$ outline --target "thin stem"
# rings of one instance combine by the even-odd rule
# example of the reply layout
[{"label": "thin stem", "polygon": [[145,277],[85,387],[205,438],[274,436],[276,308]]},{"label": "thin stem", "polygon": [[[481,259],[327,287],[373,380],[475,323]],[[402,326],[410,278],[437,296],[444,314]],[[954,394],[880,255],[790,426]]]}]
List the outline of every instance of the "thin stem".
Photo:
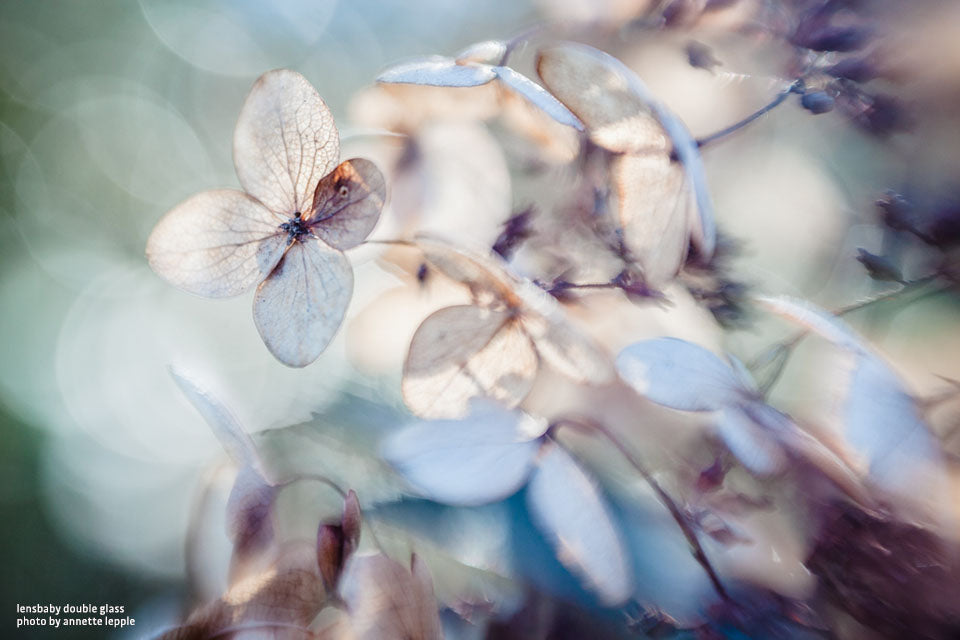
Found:
[{"label": "thin stem", "polygon": [[568,425],[587,431],[595,431],[601,433],[621,454],[634,468],[655,493],[662,504],[666,507],[684,535],[690,547],[692,555],[704,570],[718,595],[726,601],[733,601],[708,558],[696,534],[678,505],[641,462],[619,438],[603,424],[589,419],[567,418],[557,422],[555,426]]},{"label": "thin stem", "polygon": [[[760,385],[760,390],[765,396],[781,376],[794,349],[810,332],[806,329],[801,329],[785,339],[769,347],[759,354],[749,362],[748,367],[752,372],[772,362],[776,362],[775,368],[766,381]],[[832,313],[836,316],[843,316],[849,313],[860,310],[881,302],[894,299],[904,294],[918,289],[932,282],[937,278],[937,274],[931,274],[923,277],[908,281],[904,281],[899,288],[888,291],[857,301],[836,309]],[[935,289],[931,292],[939,291]]]},{"label": "thin stem", "polygon": [[705,137],[696,140],[697,147],[702,148],[743,128],[775,108],[785,101],[791,94],[802,92],[802,82],[798,80],[782,91],[768,104],[745,118],[727,127]]}]

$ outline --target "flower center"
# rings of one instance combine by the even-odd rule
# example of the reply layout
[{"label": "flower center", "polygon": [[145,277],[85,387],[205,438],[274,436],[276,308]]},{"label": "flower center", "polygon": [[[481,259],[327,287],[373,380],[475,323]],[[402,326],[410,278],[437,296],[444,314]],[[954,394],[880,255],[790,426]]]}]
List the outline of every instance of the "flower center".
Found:
[{"label": "flower center", "polygon": [[303,222],[301,212],[297,211],[288,221],[280,225],[280,229],[288,233],[288,244],[289,244],[310,232],[309,231],[309,227]]}]

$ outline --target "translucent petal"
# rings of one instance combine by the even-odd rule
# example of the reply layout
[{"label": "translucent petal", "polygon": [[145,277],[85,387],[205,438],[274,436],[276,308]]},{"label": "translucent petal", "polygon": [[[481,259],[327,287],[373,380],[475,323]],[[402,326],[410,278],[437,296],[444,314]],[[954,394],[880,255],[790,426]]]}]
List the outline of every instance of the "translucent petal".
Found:
[{"label": "translucent petal", "polygon": [[841,320],[828,312],[804,300],[783,296],[778,297],[759,297],[758,301],[766,308],[800,325],[806,329],[817,333],[826,339],[841,347],[857,353],[864,352],[866,347],[862,340]]},{"label": "translucent petal", "polygon": [[343,162],[332,172],[321,180],[315,192],[312,211],[305,217],[313,232],[334,249],[345,250],[358,245],[365,239],[377,224],[386,196],[386,188],[383,176],[374,163],[361,157]]},{"label": "translucent petal", "polygon": [[532,384],[538,365],[536,352],[530,340],[510,312],[486,309],[471,305],[442,308],[424,320],[412,339],[404,367],[402,387],[404,399],[412,412],[422,417],[439,418],[456,418],[466,415],[470,398],[487,397],[497,400],[509,408],[517,405],[527,394]]},{"label": "translucent petal", "polygon": [[278,488],[267,483],[262,476],[250,467],[242,467],[238,473],[228,499],[226,507],[227,534],[234,545],[231,560],[231,581],[246,574],[252,564],[274,542],[275,530],[273,520],[274,505],[278,492]]},{"label": "translucent petal", "polygon": [[285,235],[279,233],[279,225],[284,221],[242,192],[233,190],[204,191],[191,197],[166,214],[154,228],[147,242],[146,253],[151,268],[170,283],[191,293],[207,297],[227,297],[240,294],[265,278],[278,262],[285,247]]},{"label": "translucent petal", "polygon": [[652,401],[675,409],[691,411],[707,411],[718,410],[738,402],[747,394],[736,372],[720,358],[702,347],[680,339],[666,337],[634,343],[622,350],[615,361],[620,377],[639,393]]},{"label": "translucent petal", "polygon": [[280,263],[258,289],[254,300],[253,313],[257,328],[268,349],[279,360],[288,366],[303,367],[313,362],[323,352],[342,322],[352,294],[353,276],[351,264],[343,253],[327,246],[318,240],[305,237],[292,243]]},{"label": "translucent petal", "polygon": [[497,77],[492,68],[486,65],[468,64],[461,65],[450,59],[441,57],[431,57],[402,64],[389,68],[378,76],[377,81],[383,83],[415,84],[420,85],[448,87],[471,87],[485,84]]},{"label": "translucent petal", "polygon": [[552,95],[530,79],[508,67],[500,66],[493,69],[504,86],[523,97],[559,123],[572,127],[578,130],[583,130],[583,125],[576,116]]},{"label": "translucent petal", "polygon": [[689,209],[695,206],[692,193],[688,188],[683,167],[671,161],[668,155],[626,154],[613,158],[610,169],[610,179],[617,198],[616,206],[623,231],[625,244],[642,267],[646,283],[658,288],[668,282],[679,272],[687,256]]},{"label": "translucent petal", "polygon": [[537,420],[519,411],[509,411],[495,404],[475,404],[469,416],[460,420],[429,420],[416,422],[390,436],[381,447],[382,456],[421,494],[435,501],[455,505],[478,505],[498,501],[516,492],[526,481],[539,445],[537,438],[546,430],[546,421]]},{"label": "translucent petal", "polygon": [[335,169],[339,158],[339,136],[331,113],[318,93],[301,74],[283,69],[266,72],[256,81],[241,110],[234,135],[234,162],[238,177],[244,189],[273,211],[285,217],[292,217],[294,212],[307,212],[320,179]]},{"label": "translucent petal", "polygon": [[588,476],[562,447],[553,444],[548,446],[528,486],[527,502],[535,523],[550,543],[560,561],[583,581],[588,588],[595,592],[602,603],[612,606],[624,602],[632,593],[633,581],[622,539],[612,519],[609,509],[594,480]]},{"label": "translucent petal", "polygon": [[912,484],[926,474],[937,473],[942,462],[939,444],[923,419],[912,397],[906,393],[900,380],[879,357],[868,354],[859,358],[850,380],[844,410],[845,436],[850,445],[869,462],[869,477],[877,484],[895,492],[919,490],[922,485]]}]

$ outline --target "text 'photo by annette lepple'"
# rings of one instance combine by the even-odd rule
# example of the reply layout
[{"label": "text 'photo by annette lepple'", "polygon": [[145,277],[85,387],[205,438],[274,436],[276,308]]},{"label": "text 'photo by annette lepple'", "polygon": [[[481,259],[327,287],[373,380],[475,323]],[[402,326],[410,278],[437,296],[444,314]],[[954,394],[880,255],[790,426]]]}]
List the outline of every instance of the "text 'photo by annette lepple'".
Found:
[{"label": "text 'photo by annette lepple'", "polygon": [[2,637],[68,640],[632,640],[954,639],[960,637],[960,4],[950,0],[377,0],[8,0],[0,4],[0,596]]}]

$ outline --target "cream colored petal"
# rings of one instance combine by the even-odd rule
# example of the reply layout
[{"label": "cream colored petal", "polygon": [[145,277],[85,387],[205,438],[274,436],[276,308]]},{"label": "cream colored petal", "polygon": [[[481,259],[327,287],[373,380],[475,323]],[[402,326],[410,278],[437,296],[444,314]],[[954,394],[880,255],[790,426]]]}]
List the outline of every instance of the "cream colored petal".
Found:
[{"label": "cream colored petal", "polygon": [[241,110],[234,136],[234,161],[238,177],[243,188],[273,211],[288,217],[298,211],[305,212],[310,207],[315,189],[320,180],[334,169],[339,159],[339,136],[331,113],[318,93],[301,74],[288,70],[274,70],[264,74],[256,81]]},{"label": "cream colored petal", "polygon": [[228,297],[242,293],[267,276],[280,258],[285,244],[285,234],[280,234],[279,225],[284,221],[244,193],[234,190],[204,191],[191,197],[166,214],[155,227],[147,241],[146,254],[151,268],[170,283],[191,293],[207,297]]},{"label": "cream colored petal", "polygon": [[377,224],[386,196],[386,187],[383,175],[373,162],[359,157],[343,162],[332,172],[321,180],[315,192],[312,210],[306,218],[314,233],[329,245],[337,249],[344,250],[357,246],[365,239]]},{"label": "cream colored petal", "polygon": [[517,405],[527,395],[538,367],[536,352],[529,338],[509,312],[491,310],[469,305],[444,308],[430,315],[419,327],[411,342],[404,368],[402,390],[405,401],[412,412],[422,417],[437,418],[460,418],[468,413],[469,399],[477,397],[491,397],[509,408]]},{"label": "cream colored petal", "polygon": [[276,358],[288,366],[303,367],[313,362],[325,349],[341,324],[351,298],[353,286],[353,272],[349,261],[343,253],[327,246],[318,240],[305,237],[302,241],[294,242],[271,274],[258,288],[254,301],[253,313],[257,328],[267,347]]},{"label": "cream colored petal", "polygon": [[685,262],[689,241],[688,231],[691,207],[695,207],[692,191],[688,188],[683,167],[669,159],[667,155],[639,154],[624,154],[613,159],[610,168],[611,185],[616,197],[616,207],[624,235],[624,242],[642,268],[647,283],[654,287],[662,286],[675,276]]}]

